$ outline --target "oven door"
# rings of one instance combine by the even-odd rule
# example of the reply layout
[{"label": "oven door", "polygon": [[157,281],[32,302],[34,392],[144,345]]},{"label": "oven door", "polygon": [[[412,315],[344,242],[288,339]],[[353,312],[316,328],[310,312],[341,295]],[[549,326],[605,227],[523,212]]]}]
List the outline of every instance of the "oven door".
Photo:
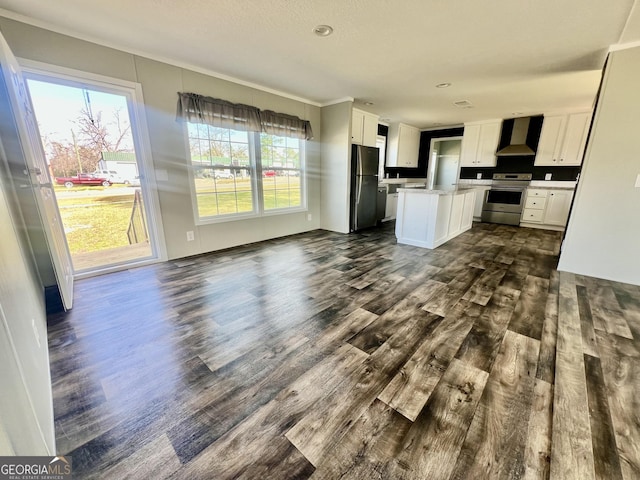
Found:
[{"label": "oven door", "polygon": [[524,198],[524,189],[520,188],[494,187],[489,190],[486,193],[483,206],[483,210],[512,213],[521,213],[523,208]]},{"label": "oven door", "polygon": [[519,225],[524,202],[524,195],[525,189],[520,187],[493,187],[485,193],[481,218],[483,222],[495,223],[511,225]]}]

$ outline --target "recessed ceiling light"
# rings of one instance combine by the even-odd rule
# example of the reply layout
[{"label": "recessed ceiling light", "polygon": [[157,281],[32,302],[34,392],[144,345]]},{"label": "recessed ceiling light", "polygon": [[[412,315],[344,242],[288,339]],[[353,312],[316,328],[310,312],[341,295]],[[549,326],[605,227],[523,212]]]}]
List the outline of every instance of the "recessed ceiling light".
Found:
[{"label": "recessed ceiling light", "polygon": [[369,106],[373,106],[374,104],[373,102],[369,101],[365,102],[364,101],[364,105]]},{"label": "recessed ceiling light", "polygon": [[333,29],[331,26],[327,25],[319,25],[313,28],[313,33],[314,33],[318,36],[325,37],[330,35],[333,33]]},{"label": "recessed ceiling light", "polygon": [[442,83],[440,83],[436,85],[435,84],[436,88],[447,88],[451,86],[453,84],[446,82]]}]

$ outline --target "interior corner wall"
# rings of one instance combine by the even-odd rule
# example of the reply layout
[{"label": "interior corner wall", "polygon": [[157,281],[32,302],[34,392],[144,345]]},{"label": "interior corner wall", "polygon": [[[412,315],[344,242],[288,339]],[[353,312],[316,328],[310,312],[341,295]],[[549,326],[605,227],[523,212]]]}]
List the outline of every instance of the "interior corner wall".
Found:
[{"label": "interior corner wall", "polygon": [[[0,29],[17,57],[138,83],[142,86],[154,170],[167,172],[168,181],[157,181],[158,194],[168,258],[173,259],[312,230],[320,228],[320,140],[322,132],[320,107],[187,69],[71,37],[9,19],[0,17]],[[307,192],[307,210],[293,213],[266,216],[214,224],[196,225],[188,173],[188,152],[183,126],[175,120],[177,94],[181,91],[189,91],[297,116],[310,121],[315,139],[306,142]],[[187,241],[186,231],[195,231],[195,241]]]},{"label": "interior corner wall", "polygon": [[349,233],[349,205],[350,151],[352,107],[352,101],[347,101],[322,108],[322,146],[321,155],[322,163],[321,186],[321,207],[322,215],[321,228],[328,230],[343,233]]},{"label": "interior corner wall", "polygon": [[610,53],[605,71],[591,133],[560,259],[558,269],[599,278],[640,285],[640,188],[636,187],[640,173],[640,104],[638,90],[640,79],[640,47]]}]

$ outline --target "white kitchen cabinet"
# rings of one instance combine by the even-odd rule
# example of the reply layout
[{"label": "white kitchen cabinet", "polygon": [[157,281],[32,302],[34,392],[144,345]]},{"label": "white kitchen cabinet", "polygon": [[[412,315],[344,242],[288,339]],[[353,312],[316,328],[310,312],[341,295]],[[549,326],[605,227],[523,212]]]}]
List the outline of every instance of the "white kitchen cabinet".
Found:
[{"label": "white kitchen cabinet", "polygon": [[353,144],[376,147],[376,143],[378,128],[378,117],[374,114],[356,109],[352,109],[352,119],[351,138]]},{"label": "white kitchen cabinet", "polygon": [[565,226],[567,222],[574,190],[551,190],[548,195],[544,218],[544,223],[548,225]]},{"label": "white kitchen cabinet", "polygon": [[567,222],[571,201],[574,191],[569,189],[551,189],[529,188],[527,192],[524,207],[521,218],[521,224],[533,224],[528,226],[543,228],[565,227]]},{"label": "white kitchen cabinet", "polygon": [[544,215],[548,193],[548,190],[538,189],[530,189],[527,190],[523,211],[521,217],[521,222],[541,224],[543,223]]},{"label": "white kitchen cabinet", "polygon": [[471,228],[476,190],[472,188],[447,190],[409,189],[402,188],[399,192],[396,226],[395,230],[398,243],[433,249]]},{"label": "white kitchen cabinet", "polygon": [[472,227],[475,208],[477,201],[477,197],[479,196],[480,190],[476,189],[475,194],[473,195],[464,195],[464,202],[462,220],[462,231],[466,231]]},{"label": "white kitchen cabinet", "polygon": [[581,112],[569,114],[545,116],[543,123],[541,134],[534,165],[539,166],[577,166],[581,164],[587,137],[591,112]]},{"label": "white kitchen cabinet", "polygon": [[403,123],[396,123],[389,126],[389,130],[388,139],[389,145],[387,161],[386,167],[395,167],[416,168],[418,164],[418,158],[420,142],[420,129]]},{"label": "white kitchen cabinet", "polygon": [[461,149],[460,162],[462,167],[495,167],[497,162],[495,153],[500,139],[502,120],[494,120],[494,121],[478,123],[465,123]]}]

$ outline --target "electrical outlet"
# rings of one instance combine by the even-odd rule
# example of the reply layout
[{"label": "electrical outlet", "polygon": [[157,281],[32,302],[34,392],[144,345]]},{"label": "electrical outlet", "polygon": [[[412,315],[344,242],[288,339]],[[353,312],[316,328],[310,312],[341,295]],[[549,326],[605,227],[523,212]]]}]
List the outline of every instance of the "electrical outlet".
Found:
[{"label": "electrical outlet", "polygon": [[546,173],[545,176],[545,180],[551,180],[552,178],[552,173]]},{"label": "electrical outlet", "polygon": [[477,173],[477,178],[478,180],[482,179],[482,173]]},{"label": "electrical outlet", "polygon": [[187,231],[186,233],[187,241],[194,241],[195,237],[194,236],[194,231]]},{"label": "electrical outlet", "polygon": [[312,214],[308,213],[310,214],[307,214],[307,221],[312,221]]}]

